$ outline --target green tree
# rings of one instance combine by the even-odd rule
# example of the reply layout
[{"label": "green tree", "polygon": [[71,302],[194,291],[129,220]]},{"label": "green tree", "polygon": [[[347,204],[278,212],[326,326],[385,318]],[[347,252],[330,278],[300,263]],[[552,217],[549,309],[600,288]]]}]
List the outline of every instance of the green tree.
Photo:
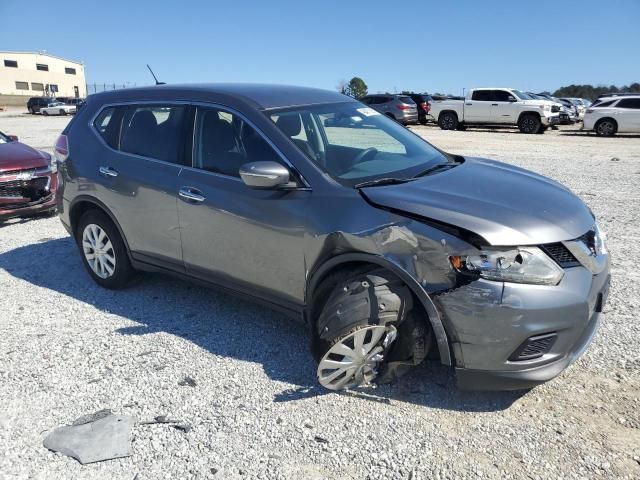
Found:
[{"label": "green tree", "polygon": [[368,92],[368,88],[365,82],[359,77],[353,77],[346,86],[343,93],[344,93],[354,98],[358,99],[366,96]]},{"label": "green tree", "polygon": [[618,87],[614,85],[605,86],[605,85],[594,86],[589,84],[583,85],[572,85],[561,87],[552,94],[557,97],[573,97],[590,99],[592,100],[603,94],[609,93],[626,92],[633,93],[640,92],[640,83],[636,82],[626,86]]}]

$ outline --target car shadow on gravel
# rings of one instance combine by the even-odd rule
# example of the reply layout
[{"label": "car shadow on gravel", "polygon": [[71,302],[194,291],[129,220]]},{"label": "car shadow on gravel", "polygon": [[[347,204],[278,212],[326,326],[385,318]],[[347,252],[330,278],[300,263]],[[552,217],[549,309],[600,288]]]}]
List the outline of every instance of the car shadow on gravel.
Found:
[{"label": "car shadow on gravel", "polygon": [[274,402],[288,402],[326,395],[348,396],[382,403],[407,402],[433,408],[463,411],[495,411],[505,409],[522,396],[523,392],[464,392],[455,388],[455,379],[451,369],[432,361],[419,366],[392,384],[346,392],[330,392],[318,386],[315,377],[315,364],[310,353],[307,329],[276,312],[217,291],[163,275],[147,274],[126,290],[110,291],[96,285],[84,269],[73,240],[69,237],[58,239],[42,238],[39,242],[14,249],[0,254],[0,267],[14,277],[40,287],[52,290],[111,314],[117,315],[137,324],[116,330],[123,335],[146,335],[163,332],[183,338],[216,356],[228,357],[261,364],[265,373],[270,379],[294,386],[274,395]]}]

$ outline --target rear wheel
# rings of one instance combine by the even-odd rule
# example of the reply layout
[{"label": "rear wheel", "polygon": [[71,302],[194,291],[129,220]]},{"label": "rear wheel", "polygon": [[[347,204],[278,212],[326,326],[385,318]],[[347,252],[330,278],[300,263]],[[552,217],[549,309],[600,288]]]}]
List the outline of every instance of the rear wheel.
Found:
[{"label": "rear wheel", "polygon": [[411,366],[420,363],[426,356],[430,342],[429,330],[424,321],[415,321],[412,293],[402,281],[384,269],[371,269],[351,272],[341,278],[329,277],[318,289],[319,300],[328,295],[317,317],[315,347],[318,360],[317,377],[320,384],[329,390],[342,390],[372,383],[389,381],[401,374]]},{"label": "rear wheel", "polygon": [[391,113],[386,113],[385,115],[393,120],[397,121],[395,116]]},{"label": "rear wheel", "polygon": [[29,114],[35,115],[34,114],[36,113],[33,108],[29,107],[28,110]]},{"label": "rear wheel", "polygon": [[59,111],[60,116],[61,115],[66,115],[66,111],[62,109]]},{"label": "rear wheel", "polygon": [[457,130],[459,123],[458,118],[456,113],[452,112],[444,112],[439,116],[438,123],[441,129],[446,130]]},{"label": "rear wheel", "polygon": [[46,110],[42,110],[41,112],[44,116],[48,116],[48,112]]},{"label": "rear wheel", "polygon": [[518,120],[518,125],[520,132],[527,134],[534,134],[538,132],[541,126],[541,122],[539,116],[535,114],[525,114]]},{"label": "rear wheel", "polygon": [[617,125],[615,121],[611,119],[602,119],[597,122],[594,128],[597,135],[600,136],[612,136],[616,134],[617,130]]},{"label": "rear wheel", "polygon": [[118,289],[126,287],[134,275],[135,271],[130,262],[124,242],[116,226],[106,214],[97,210],[88,210],[79,220],[76,232],[76,240],[80,250],[85,267],[92,278],[101,286],[111,289]]}]

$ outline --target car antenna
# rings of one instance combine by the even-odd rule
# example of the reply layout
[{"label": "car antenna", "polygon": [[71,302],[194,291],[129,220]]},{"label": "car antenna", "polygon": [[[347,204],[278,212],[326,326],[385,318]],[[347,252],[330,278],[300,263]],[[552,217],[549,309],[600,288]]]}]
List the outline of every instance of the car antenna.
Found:
[{"label": "car antenna", "polygon": [[155,81],[155,84],[158,85],[164,85],[167,83],[163,82],[159,82],[153,71],[149,65],[147,63],[147,67],[152,75]]}]

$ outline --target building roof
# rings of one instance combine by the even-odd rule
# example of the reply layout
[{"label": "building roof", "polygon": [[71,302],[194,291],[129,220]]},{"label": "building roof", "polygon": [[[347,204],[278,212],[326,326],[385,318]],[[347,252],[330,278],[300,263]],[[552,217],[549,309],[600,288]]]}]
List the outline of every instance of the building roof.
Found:
[{"label": "building roof", "polygon": [[270,109],[306,105],[345,102],[355,100],[338,92],[308,87],[280,85],[239,83],[162,85],[146,87],[130,88],[95,94],[105,101],[132,100],[169,98],[178,99],[182,98],[196,100],[214,96],[225,97],[235,97],[249,102],[262,109]]},{"label": "building roof", "polygon": [[36,55],[49,57],[64,61],[70,63],[81,65],[85,64],[82,62],[72,60],[54,55],[50,54],[46,52],[22,51],[0,51],[0,55],[12,54],[27,55]]}]

